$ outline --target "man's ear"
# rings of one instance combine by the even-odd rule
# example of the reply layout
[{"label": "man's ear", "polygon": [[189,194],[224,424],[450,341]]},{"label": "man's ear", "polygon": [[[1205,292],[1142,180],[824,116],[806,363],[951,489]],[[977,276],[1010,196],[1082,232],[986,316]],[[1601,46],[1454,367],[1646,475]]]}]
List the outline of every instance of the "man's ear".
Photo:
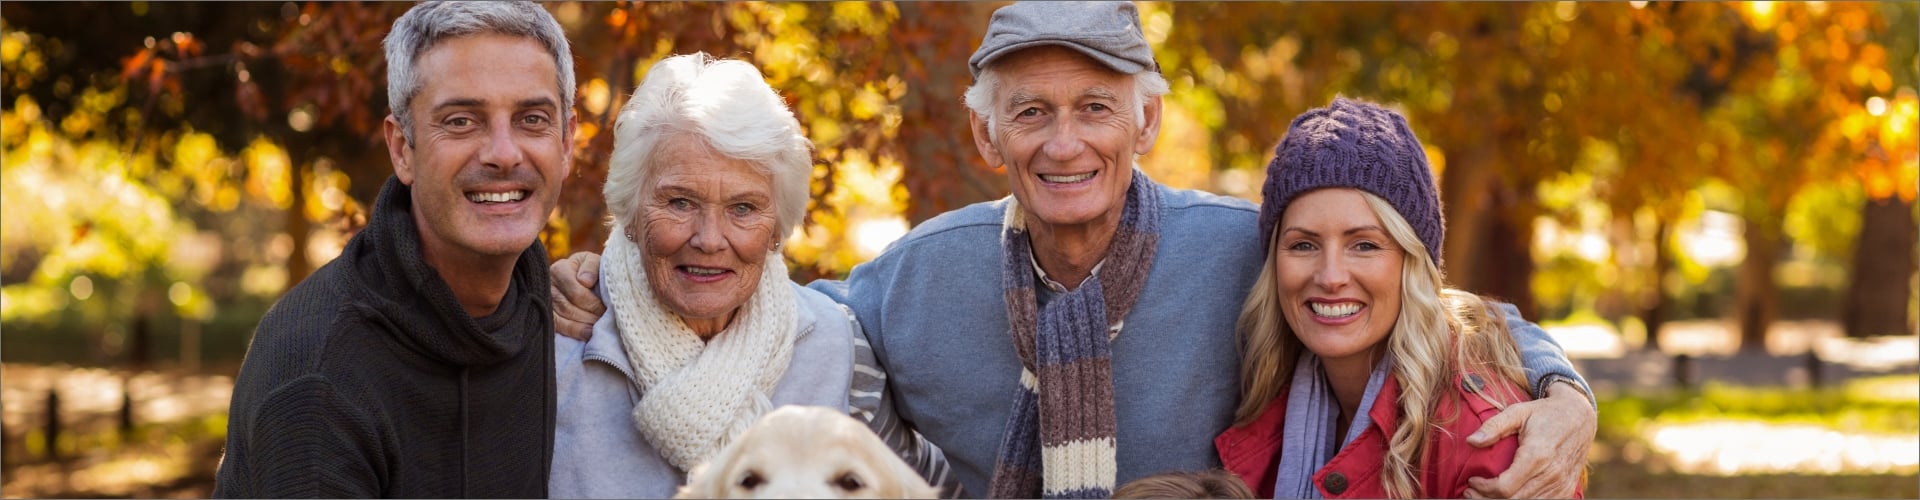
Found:
[{"label": "man's ear", "polygon": [[563,149],[565,153],[562,158],[561,171],[561,179],[568,179],[571,175],[572,163],[576,149],[575,141],[579,130],[578,113],[569,111],[567,115],[563,140]]},{"label": "man's ear", "polygon": [[1140,130],[1140,136],[1136,139],[1135,150],[1136,155],[1144,155],[1151,151],[1156,143],[1162,120],[1162,98],[1159,96],[1147,97],[1142,104],[1144,122]]},{"label": "man's ear", "polygon": [[993,142],[990,131],[990,118],[981,115],[969,109],[969,123],[975,145],[982,157],[987,163],[989,167],[999,167],[1005,164],[1003,159]]},{"label": "man's ear", "polygon": [[388,114],[383,123],[383,132],[395,174],[404,185],[412,186],[413,178],[413,172],[411,161],[413,149],[407,138],[403,127],[394,115]]}]

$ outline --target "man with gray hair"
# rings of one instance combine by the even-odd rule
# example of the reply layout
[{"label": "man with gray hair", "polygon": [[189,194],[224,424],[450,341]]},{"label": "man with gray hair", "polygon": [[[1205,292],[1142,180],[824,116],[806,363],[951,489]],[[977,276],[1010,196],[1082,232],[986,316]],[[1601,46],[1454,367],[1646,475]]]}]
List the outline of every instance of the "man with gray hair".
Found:
[{"label": "man with gray hair", "polygon": [[367,226],[350,240],[341,255],[289,290],[261,320],[236,381],[226,443],[214,497],[546,497],[554,426],[552,319],[546,252],[537,240],[571,167],[574,79],[569,44],[556,20],[536,3],[430,3],[418,5],[396,20],[385,42],[391,109],[383,128],[395,172],[379,193]]},{"label": "man with gray hair", "polygon": [[[947,212],[919,225],[877,257],[854,268],[847,280],[810,284],[855,311],[888,378],[898,413],[944,451],[967,492],[1000,498],[1109,497],[1120,483],[1162,472],[1220,468],[1213,439],[1231,424],[1239,392],[1236,319],[1263,261],[1255,207],[1247,201],[1158,185],[1135,166],[1135,158],[1152,150],[1161,124],[1161,96],[1168,91],[1131,2],[1021,2],[996,10],[981,44],[968,62],[977,83],[965,93],[974,143],[988,163],[1006,168],[1012,196]],[[1510,406],[1507,421],[1481,430],[1496,437],[1525,425],[1520,455],[1506,480],[1532,488],[1481,491],[1491,495],[1569,496],[1583,460],[1590,443],[1596,418],[1577,375],[1548,336],[1508,307],[1510,321],[1539,394],[1547,400]],[[596,306],[573,280],[561,279],[557,311]],[[560,322],[562,331],[579,331],[583,325],[569,315]],[[556,262],[555,275],[571,275],[574,261]]]}]

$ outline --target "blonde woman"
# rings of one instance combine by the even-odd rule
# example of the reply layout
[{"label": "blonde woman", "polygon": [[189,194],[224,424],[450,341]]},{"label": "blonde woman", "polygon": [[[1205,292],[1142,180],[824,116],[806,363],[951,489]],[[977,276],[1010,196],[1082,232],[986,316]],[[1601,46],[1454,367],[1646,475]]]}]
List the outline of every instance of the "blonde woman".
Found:
[{"label": "blonde woman", "polygon": [[1486,448],[1471,447],[1465,439],[1506,405],[1529,400],[1519,355],[1500,313],[1477,295],[1444,287],[1439,265],[1444,226],[1436,188],[1424,152],[1403,116],[1375,105],[1338,98],[1330,105],[1296,117],[1269,167],[1260,221],[1268,256],[1240,314],[1242,399],[1232,426],[1215,440],[1225,467],[1239,475],[1264,498],[1459,498],[1467,494],[1469,477],[1496,477],[1513,462],[1519,440],[1510,436]]}]

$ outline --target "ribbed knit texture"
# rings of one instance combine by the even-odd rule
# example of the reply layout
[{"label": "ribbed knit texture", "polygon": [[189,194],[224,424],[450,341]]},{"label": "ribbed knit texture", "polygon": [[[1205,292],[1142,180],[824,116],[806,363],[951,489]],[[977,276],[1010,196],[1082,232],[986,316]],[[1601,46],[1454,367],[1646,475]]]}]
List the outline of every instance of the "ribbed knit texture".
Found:
[{"label": "ribbed knit texture", "polygon": [[1270,252],[1273,232],[1288,204],[1300,195],[1321,188],[1342,187],[1359,189],[1386,199],[1411,226],[1436,264],[1440,264],[1445,227],[1436,185],[1425,151],[1403,116],[1374,104],[1337,97],[1329,106],[1310,110],[1295,118],[1267,168],[1258,233]]},{"label": "ribbed knit texture", "polygon": [[762,415],[772,410],[771,394],[792,360],[798,317],[796,301],[782,256],[775,252],[766,256],[757,288],[728,327],[705,342],[698,337],[679,316],[661,306],[647,282],[642,252],[636,244],[624,238],[625,228],[617,223],[610,233],[602,265],[606,267],[608,300],[620,330],[622,342],[643,394],[633,413],[633,423],[670,464],[686,472],[718,452]]},{"label": "ribbed knit texture", "polygon": [[1325,497],[1313,483],[1313,476],[1342,449],[1362,434],[1372,423],[1370,413],[1378,393],[1391,373],[1394,361],[1390,352],[1377,362],[1371,372],[1358,405],[1346,429],[1337,428],[1336,423],[1342,411],[1322,368],[1319,357],[1310,351],[1303,351],[1298,358],[1286,393],[1288,400],[1283,428],[1283,442],[1287,444],[1281,451],[1274,488],[1275,498],[1319,499]]},{"label": "ribbed knit texture", "polygon": [[1134,170],[1119,225],[1103,261],[1103,275],[1088,277],[1077,289],[1054,298],[1043,308],[1037,306],[1030,233],[1025,226],[1023,209],[1012,200],[1007,205],[1003,236],[1005,297],[1013,342],[1022,366],[1021,383],[991,481],[990,495],[995,498],[1107,498],[1116,486],[1116,431],[1110,342],[1116,333],[1109,327],[1123,320],[1139,297],[1157,249],[1162,208],[1157,187],[1142,173]]},{"label": "ribbed knit texture", "polygon": [[423,260],[408,187],[390,177],[380,192],[368,225],[350,240],[341,255],[288,291],[261,320],[235,383],[226,446],[213,495],[217,497],[494,497],[545,498],[554,423],[552,326],[546,251],[536,240],[519,258],[508,290],[495,313],[482,319],[469,317],[445,281]]}]

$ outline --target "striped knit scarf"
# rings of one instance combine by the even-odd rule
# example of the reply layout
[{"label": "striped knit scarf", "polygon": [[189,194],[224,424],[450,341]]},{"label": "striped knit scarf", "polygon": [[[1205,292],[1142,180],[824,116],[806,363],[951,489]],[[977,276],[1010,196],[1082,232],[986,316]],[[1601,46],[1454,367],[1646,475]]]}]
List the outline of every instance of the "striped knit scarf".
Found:
[{"label": "striped knit scarf", "polygon": [[1077,289],[1054,298],[1043,308],[1037,307],[1031,241],[1018,200],[1008,199],[1003,234],[1005,296],[1013,342],[1023,368],[1013,413],[999,451],[990,486],[992,498],[1110,498],[1117,476],[1114,405],[1110,343],[1119,330],[1111,328],[1122,321],[1141,293],[1157,247],[1161,209],[1157,185],[1135,169],[1120,222],[1100,269],[1100,275],[1087,278]]}]

